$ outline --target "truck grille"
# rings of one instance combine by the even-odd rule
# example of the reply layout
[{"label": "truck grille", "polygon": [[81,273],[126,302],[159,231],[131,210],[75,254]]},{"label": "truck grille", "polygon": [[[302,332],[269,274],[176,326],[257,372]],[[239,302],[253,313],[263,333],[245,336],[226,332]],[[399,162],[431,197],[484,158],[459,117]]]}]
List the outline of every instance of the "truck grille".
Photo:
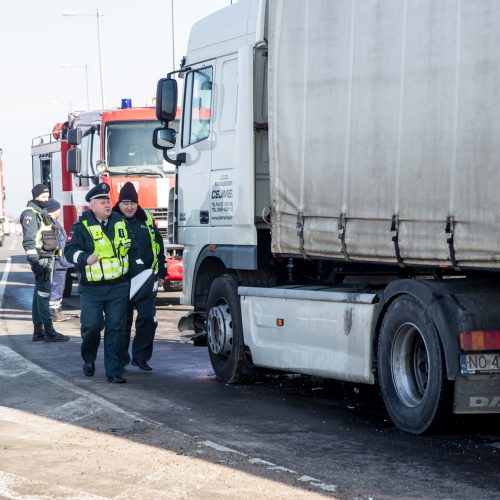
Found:
[{"label": "truck grille", "polygon": [[168,239],[168,208],[146,208],[151,214],[156,221],[158,230],[163,239]]}]

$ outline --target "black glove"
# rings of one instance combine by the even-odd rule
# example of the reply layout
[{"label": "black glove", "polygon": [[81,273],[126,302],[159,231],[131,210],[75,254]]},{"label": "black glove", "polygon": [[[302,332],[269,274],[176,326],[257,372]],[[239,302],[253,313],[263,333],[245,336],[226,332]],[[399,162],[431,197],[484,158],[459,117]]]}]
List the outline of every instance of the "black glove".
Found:
[{"label": "black glove", "polygon": [[39,255],[37,254],[29,254],[27,257],[27,259],[29,263],[32,267],[34,266],[38,266],[39,264]]},{"label": "black glove", "polygon": [[42,268],[39,261],[39,255],[37,254],[31,254],[27,256],[27,259],[35,276],[37,276],[41,273],[42,269]]}]

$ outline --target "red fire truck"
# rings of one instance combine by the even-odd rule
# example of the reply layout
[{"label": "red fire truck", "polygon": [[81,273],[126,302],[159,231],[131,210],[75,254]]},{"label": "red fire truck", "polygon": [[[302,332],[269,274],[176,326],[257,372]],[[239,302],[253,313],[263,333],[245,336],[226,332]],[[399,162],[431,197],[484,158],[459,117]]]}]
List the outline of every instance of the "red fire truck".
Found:
[{"label": "red fire truck", "polygon": [[43,183],[49,187],[51,196],[61,203],[61,211],[60,222],[68,233],[80,213],[87,207],[84,197],[89,188],[88,183],[83,183],[67,171],[67,153],[69,146],[66,139],[67,129],[67,122],[56,124],[51,133],[35,137],[32,141],[31,151],[32,161],[32,185]]},{"label": "red fire truck", "polygon": [[49,185],[53,197],[61,201],[64,227],[68,230],[81,212],[89,208],[83,197],[96,182],[105,182],[110,185],[111,203],[115,204],[122,185],[129,180],[134,184],[138,192],[140,205],[149,210],[157,221],[158,228],[164,239],[167,257],[168,274],[165,283],[165,289],[177,288],[182,282],[182,247],[168,243],[168,209],[169,195],[174,188],[175,172],[152,145],[151,140],[153,129],[158,125],[154,108],[132,108],[129,99],[124,101],[121,109],[85,112],[70,116],[68,122],[56,125],[52,134],[34,139],[32,147],[33,167],[33,183],[43,182]]}]

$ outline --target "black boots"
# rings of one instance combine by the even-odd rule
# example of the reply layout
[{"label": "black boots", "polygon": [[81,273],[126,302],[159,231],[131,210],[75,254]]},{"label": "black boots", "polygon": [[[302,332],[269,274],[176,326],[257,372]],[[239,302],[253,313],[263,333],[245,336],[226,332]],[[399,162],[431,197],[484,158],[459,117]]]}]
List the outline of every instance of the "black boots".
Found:
[{"label": "black boots", "polygon": [[152,368],[148,365],[147,361],[143,360],[138,360],[132,359],[131,364],[134,366],[138,367],[140,370],[145,371],[152,371]]},{"label": "black boots", "polygon": [[35,341],[44,341],[44,330],[42,327],[41,329],[35,330],[32,336],[32,340]]},{"label": "black boots", "polygon": [[65,342],[69,341],[69,337],[57,332],[52,328],[53,329],[45,329],[44,342]]}]

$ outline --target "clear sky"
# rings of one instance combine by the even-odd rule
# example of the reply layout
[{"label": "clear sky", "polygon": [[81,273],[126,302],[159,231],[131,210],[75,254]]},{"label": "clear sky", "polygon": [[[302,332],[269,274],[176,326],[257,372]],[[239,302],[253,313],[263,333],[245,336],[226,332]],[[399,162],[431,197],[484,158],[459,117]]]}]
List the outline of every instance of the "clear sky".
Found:
[{"label": "clear sky", "polygon": [[[105,108],[119,107],[122,98],[131,98],[134,106],[150,105],[155,94],[157,80],[172,69],[171,0],[88,0],[84,2],[73,0],[14,0],[0,2],[0,147],[3,151],[4,175],[7,214],[17,218],[31,196],[31,142],[34,137],[49,133],[55,124],[66,120],[69,110],[87,110],[85,68],[87,63],[90,110],[101,108],[96,8],[105,16],[100,17]],[[194,22],[208,14],[230,4],[232,0],[174,0],[175,69],[185,53],[190,28]],[[60,14],[65,11],[72,11],[93,16],[64,17]],[[61,68],[65,63],[74,67]]]}]

